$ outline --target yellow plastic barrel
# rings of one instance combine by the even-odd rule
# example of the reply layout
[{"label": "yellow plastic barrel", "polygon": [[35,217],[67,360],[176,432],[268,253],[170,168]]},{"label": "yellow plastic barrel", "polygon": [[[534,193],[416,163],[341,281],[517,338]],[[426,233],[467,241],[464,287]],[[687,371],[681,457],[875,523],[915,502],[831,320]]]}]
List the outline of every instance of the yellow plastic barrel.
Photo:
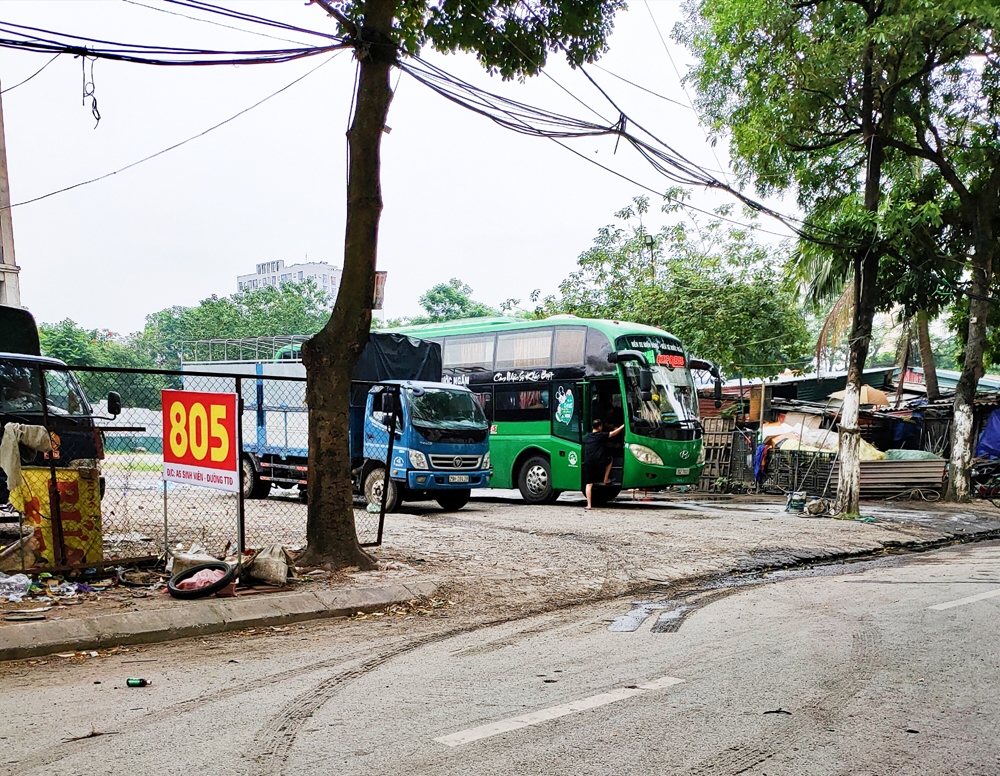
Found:
[{"label": "yellow plastic barrel", "polygon": [[[92,469],[56,468],[56,474],[66,565],[79,565],[103,561],[100,491],[98,470]],[[56,561],[49,496],[50,470],[45,467],[22,467],[23,483],[10,493],[10,503],[24,514],[25,524],[34,528],[34,536],[39,548],[36,552],[37,559],[47,565],[54,565]]]}]

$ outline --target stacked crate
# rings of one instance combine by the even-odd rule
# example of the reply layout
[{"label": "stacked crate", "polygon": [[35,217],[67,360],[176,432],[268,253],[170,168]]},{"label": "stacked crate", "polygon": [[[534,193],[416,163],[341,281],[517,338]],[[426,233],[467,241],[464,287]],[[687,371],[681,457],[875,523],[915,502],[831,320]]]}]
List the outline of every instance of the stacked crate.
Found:
[{"label": "stacked crate", "polygon": [[703,446],[705,457],[705,464],[699,482],[699,491],[716,491],[716,483],[719,478],[728,478],[729,476],[735,426],[735,418],[713,417],[703,418],[704,433],[703,440]]}]

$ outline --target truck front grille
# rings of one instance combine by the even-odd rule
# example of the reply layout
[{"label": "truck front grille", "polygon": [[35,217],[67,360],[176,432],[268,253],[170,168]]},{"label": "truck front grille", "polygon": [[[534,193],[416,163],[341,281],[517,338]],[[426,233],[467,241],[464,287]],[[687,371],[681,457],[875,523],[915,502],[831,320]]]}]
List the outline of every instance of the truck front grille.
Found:
[{"label": "truck front grille", "polygon": [[431,468],[439,470],[475,470],[480,468],[481,456],[443,455],[429,455]]}]

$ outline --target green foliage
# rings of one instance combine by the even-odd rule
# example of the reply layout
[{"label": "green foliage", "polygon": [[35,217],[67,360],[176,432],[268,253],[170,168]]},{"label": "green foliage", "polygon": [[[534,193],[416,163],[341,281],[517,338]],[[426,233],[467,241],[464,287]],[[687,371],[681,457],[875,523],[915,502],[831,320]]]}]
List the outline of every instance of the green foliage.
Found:
[{"label": "green foliage", "polygon": [[[72,366],[91,366],[125,368],[150,368],[154,366],[153,361],[136,347],[137,335],[122,336],[106,330],[85,330],[70,319],[65,319],[57,324],[39,324],[39,335],[43,354],[63,361]],[[173,386],[169,378],[153,375],[115,375],[107,373],[80,371],[76,375],[86,395],[93,403],[106,397],[108,392],[114,390],[120,394],[125,406],[146,406],[157,408],[161,389]]]},{"label": "green foliage", "polygon": [[[782,288],[778,271],[784,259],[784,247],[764,246],[754,240],[750,230],[738,228],[717,219],[707,223],[676,221],[652,235],[637,220],[650,209],[647,198],[637,198],[631,207],[618,212],[619,223],[601,227],[592,247],[579,256],[579,268],[560,285],[560,295],[546,298],[536,312],[544,314],[570,313],[585,317],[625,320],[657,326],[679,337],[689,352],[717,363],[730,377],[740,373],[747,377],[775,375],[786,368],[799,369],[806,366],[809,334],[793,293]],[[673,192],[662,210],[676,213],[678,193]],[[652,237],[652,247],[647,246],[647,238]]]},{"label": "green foliage", "polygon": [[420,303],[428,315],[413,320],[412,323],[432,323],[466,318],[483,317],[497,315],[498,311],[471,298],[472,288],[457,278],[453,278],[447,283],[437,284],[420,297]]},{"label": "green foliage", "polygon": [[329,318],[330,296],[311,279],[296,283],[288,282],[240,292],[228,297],[211,296],[194,307],[174,306],[149,315],[144,330],[134,337],[134,346],[146,358],[162,368],[176,368],[180,362],[182,343],[186,341],[214,339],[235,339],[290,335],[312,335],[319,331]]},{"label": "green foliage", "polygon": [[[883,138],[905,138],[908,131],[900,117],[933,73],[965,62],[970,52],[983,42],[982,20],[998,17],[994,0],[896,0],[886,3],[869,0],[833,0],[821,3],[789,3],[772,0],[688,0],[686,21],[678,26],[673,35],[691,49],[698,61],[689,78],[698,91],[698,106],[716,136],[729,135],[737,172],[764,194],[795,188],[803,208],[810,209],[816,202],[845,196],[857,191],[870,156],[862,134],[864,120],[872,119],[871,132]],[[867,111],[863,98],[864,62],[870,62],[876,99]]]},{"label": "green foliage", "polygon": [[141,368],[151,366],[135,349],[131,337],[122,336],[106,330],[85,330],[70,319],[65,319],[57,324],[39,324],[39,336],[43,354],[50,357],[59,359],[71,365],[81,365]]},{"label": "green foliage", "polygon": [[[458,278],[453,278],[446,283],[440,283],[429,289],[418,299],[426,314],[409,318],[402,318],[386,321],[384,328],[390,328],[414,324],[436,323],[446,321],[500,315],[499,311],[483,303],[473,300],[471,296],[473,289]],[[509,303],[517,304],[519,300],[508,300],[505,306]]]},{"label": "green foliage", "polygon": [[[815,240],[801,243],[791,263],[791,276],[815,310],[841,293],[858,260],[879,262],[874,307],[885,310],[900,304],[908,315],[920,309],[937,316],[956,302],[969,255],[983,256],[988,245],[995,254],[1000,215],[996,194],[1000,173],[1000,139],[995,120],[1000,104],[1000,61],[996,49],[1000,5],[994,0],[831,0],[821,3],[786,3],[773,0],[688,0],[686,20],[674,32],[694,53],[697,63],[689,79],[698,90],[698,104],[715,137],[727,136],[739,178],[764,194],[794,191]],[[877,196],[865,198],[864,183],[874,157],[878,160]],[[955,326],[968,324],[967,299],[950,318]],[[983,225],[992,221],[993,244],[983,240]],[[992,334],[987,358],[1000,354],[992,340],[1000,337]],[[865,83],[872,85],[872,102],[865,101]]]},{"label": "green foliage", "polygon": [[43,353],[75,365],[150,368],[178,368],[183,342],[206,339],[232,339],[316,333],[329,317],[329,296],[309,279],[300,283],[287,283],[241,292],[228,297],[211,296],[194,307],[175,306],[148,315],[143,331],[124,336],[101,330],[85,330],[69,319],[56,324],[41,324],[39,328]]},{"label": "green foliage", "polygon": [[[393,33],[404,55],[415,55],[427,44],[444,53],[472,52],[488,72],[499,74],[504,80],[535,75],[545,66],[549,52],[562,51],[573,66],[593,61],[606,50],[606,42],[612,31],[614,14],[625,6],[624,0],[500,0],[477,2],[466,0],[400,0],[396,8]],[[349,0],[342,7],[347,18],[360,25],[364,17],[365,0]]]}]

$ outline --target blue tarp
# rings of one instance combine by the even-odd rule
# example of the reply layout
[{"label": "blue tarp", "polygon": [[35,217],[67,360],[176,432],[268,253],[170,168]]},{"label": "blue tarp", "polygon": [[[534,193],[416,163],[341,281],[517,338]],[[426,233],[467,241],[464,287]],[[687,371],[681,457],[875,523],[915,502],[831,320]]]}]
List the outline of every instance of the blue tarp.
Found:
[{"label": "blue tarp", "polygon": [[986,423],[984,429],[980,437],[976,450],[976,457],[986,457],[990,459],[995,459],[1000,458],[1000,408],[993,410]]},{"label": "blue tarp", "polygon": [[759,483],[763,481],[765,473],[767,457],[769,448],[766,444],[761,444],[756,447],[754,455],[754,472],[755,480]]}]

